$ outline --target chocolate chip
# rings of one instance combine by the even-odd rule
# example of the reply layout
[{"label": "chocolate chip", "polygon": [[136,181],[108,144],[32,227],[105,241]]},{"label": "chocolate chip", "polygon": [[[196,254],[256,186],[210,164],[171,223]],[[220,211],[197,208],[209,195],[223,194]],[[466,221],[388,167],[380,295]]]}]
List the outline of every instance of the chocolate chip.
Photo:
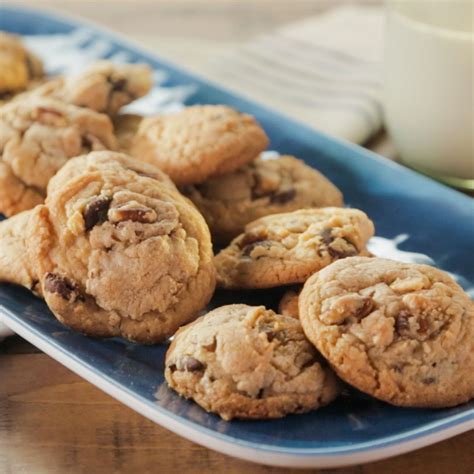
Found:
[{"label": "chocolate chip", "polygon": [[185,362],[184,365],[185,370],[192,372],[204,370],[205,366],[203,363],[196,359],[192,357],[188,357]]},{"label": "chocolate chip", "polygon": [[262,399],[264,394],[264,389],[262,389],[264,388],[260,389],[258,393],[256,398],[258,399]]},{"label": "chocolate chip", "polygon": [[371,298],[367,297],[365,298],[364,298],[362,306],[360,307],[355,316],[359,319],[361,319],[365,317],[371,313],[374,310],[375,306],[374,302]]},{"label": "chocolate chip", "polygon": [[296,194],[296,190],[293,188],[289,188],[291,189],[281,191],[276,193],[272,194],[270,198],[270,202],[274,204],[283,204],[287,203],[291,201],[295,198]]},{"label": "chocolate chip", "polygon": [[247,257],[251,257],[250,256],[253,250],[257,247],[269,248],[273,245],[271,241],[267,240],[261,240],[263,241],[258,241],[247,245],[243,247],[241,252],[243,256]]},{"label": "chocolate chip", "polygon": [[150,223],[153,219],[151,215],[152,214],[151,210],[145,209],[115,209],[114,212],[117,221],[130,221],[144,223]]},{"label": "chocolate chip", "polygon": [[320,234],[322,242],[327,246],[328,246],[333,242],[334,238],[332,235],[332,228],[326,228],[322,230]]},{"label": "chocolate chip", "polygon": [[422,379],[422,383],[428,385],[430,385],[436,382],[436,378],[434,377],[429,377]]},{"label": "chocolate chip", "polygon": [[419,320],[418,318],[418,323],[419,327],[418,332],[422,334],[426,334],[429,329],[429,324],[425,318],[420,318]]},{"label": "chocolate chip", "polygon": [[272,342],[275,337],[276,337],[276,333],[273,331],[265,331],[265,332],[268,342]]},{"label": "chocolate chip", "polygon": [[91,150],[92,148],[92,141],[86,136],[82,136],[81,139],[81,147],[87,149],[87,150]]},{"label": "chocolate chip", "polygon": [[401,310],[395,319],[395,328],[398,334],[400,335],[404,335],[408,331],[410,327],[409,322],[409,317],[412,315],[406,310]]},{"label": "chocolate chip", "polygon": [[108,78],[107,76],[107,81],[111,86],[111,90],[115,92],[116,91],[122,91],[125,89],[127,82],[128,81],[124,78],[115,79],[110,76]]},{"label": "chocolate chip", "polygon": [[84,210],[83,215],[85,223],[85,227],[86,231],[90,230],[95,226],[104,222],[107,221],[107,215],[112,199],[109,197],[103,196],[99,196],[87,204]]},{"label": "chocolate chip", "polygon": [[358,253],[356,246],[346,238],[340,237],[340,239],[344,240],[353,249],[342,250],[342,251],[334,248],[330,245],[339,237],[334,237],[332,234],[333,228],[326,228],[321,231],[320,235],[322,242],[326,245],[329,255],[334,259],[340,259],[348,257],[357,255]]},{"label": "chocolate chip", "polygon": [[307,361],[301,366],[301,369],[304,369],[310,367],[316,363],[316,360],[312,358]]},{"label": "chocolate chip", "polygon": [[173,373],[177,370],[177,368],[176,364],[172,364],[168,367],[172,374]]},{"label": "chocolate chip", "polygon": [[67,278],[54,273],[47,273],[45,277],[45,282],[44,286],[46,291],[50,293],[55,293],[60,295],[64,300],[68,301],[72,300],[74,301],[79,300],[84,301],[84,297],[80,293],[80,291],[77,285]]}]

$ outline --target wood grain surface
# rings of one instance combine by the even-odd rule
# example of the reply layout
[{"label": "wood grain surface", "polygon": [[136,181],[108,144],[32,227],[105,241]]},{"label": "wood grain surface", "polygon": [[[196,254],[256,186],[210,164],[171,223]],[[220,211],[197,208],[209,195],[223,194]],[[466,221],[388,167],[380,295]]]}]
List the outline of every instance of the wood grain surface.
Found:
[{"label": "wood grain surface", "polygon": [[[199,473],[210,472],[243,473],[324,472],[354,474],[472,474],[474,470],[474,432],[467,433],[429,447],[384,461],[336,470],[293,471],[256,465],[231,458],[191,443],[156,425],[114,400],[54,361],[19,337],[12,337],[0,345],[0,474],[153,473]],[[53,8],[102,23],[132,38],[158,53],[205,74],[204,65],[208,57],[285,23],[317,14],[334,5],[355,2],[340,0],[66,0],[33,0],[29,2],[15,2],[42,8]],[[383,133],[368,145],[378,151],[392,150]],[[383,0],[361,1],[356,3],[379,4]]]}]

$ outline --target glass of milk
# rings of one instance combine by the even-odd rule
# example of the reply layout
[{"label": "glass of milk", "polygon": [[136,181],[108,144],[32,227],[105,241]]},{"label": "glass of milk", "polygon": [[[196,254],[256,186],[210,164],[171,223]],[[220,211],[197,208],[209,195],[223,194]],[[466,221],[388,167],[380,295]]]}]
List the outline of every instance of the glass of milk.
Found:
[{"label": "glass of milk", "polygon": [[404,164],[457,187],[474,191],[474,125],[473,120],[474,96],[474,0],[388,0],[388,6],[385,59],[385,116],[387,127]]}]

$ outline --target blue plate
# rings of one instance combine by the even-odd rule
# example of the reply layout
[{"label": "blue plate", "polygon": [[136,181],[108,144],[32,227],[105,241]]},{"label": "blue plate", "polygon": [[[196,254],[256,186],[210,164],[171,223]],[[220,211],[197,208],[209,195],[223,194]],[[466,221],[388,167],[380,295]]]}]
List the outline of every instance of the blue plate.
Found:
[{"label": "blue plate", "polygon": [[[270,421],[225,422],[182,399],[168,389],[163,379],[163,363],[166,346],[144,347],[117,339],[95,340],[70,331],[55,320],[44,303],[22,288],[0,284],[0,318],[16,332],[80,375],[150,419],[195,442],[231,455],[253,461],[277,465],[331,467],[370,461],[409,451],[474,428],[474,401],[451,409],[437,410],[405,409],[390,406],[359,393],[347,393],[330,406],[312,413]],[[70,66],[69,53],[79,55],[76,64],[100,57],[131,62],[145,61],[156,70],[157,87],[149,100],[153,109],[174,109],[182,101],[187,105],[198,103],[225,103],[256,116],[270,136],[272,149],[300,157],[323,172],[343,190],[348,203],[367,212],[376,224],[379,248],[388,249],[396,236],[393,250],[400,256],[428,254],[437,266],[451,272],[466,289],[474,287],[474,205],[471,199],[422,176],[377,156],[362,148],[327,137],[281,115],[188,73],[97,26],[49,13],[4,6],[0,10],[0,29],[24,35],[38,35],[27,40],[34,49],[49,51],[49,71],[57,72]],[[272,306],[277,296],[274,292],[238,293],[217,293],[212,305],[233,301],[247,301]]]}]

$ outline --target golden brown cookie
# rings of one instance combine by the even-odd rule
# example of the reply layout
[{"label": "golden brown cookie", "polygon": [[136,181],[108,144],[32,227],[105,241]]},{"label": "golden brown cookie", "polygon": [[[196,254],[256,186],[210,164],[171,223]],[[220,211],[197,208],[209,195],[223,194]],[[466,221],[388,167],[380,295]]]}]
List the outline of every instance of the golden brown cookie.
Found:
[{"label": "golden brown cookie", "polygon": [[444,272],[426,265],[404,263],[378,258],[353,257],[336,262],[311,277],[305,284],[299,299],[300,319],[306,334],[344,380],[364,392],[395,405],[415,407],[438,407],[453,406],[467,401],[474,397],[474,304],[463,290]]},{"label": "golden brown cookie", "polygon": [[121,107],[147,94],[152,87],[152,75],[150,67],[144,64],[115,64],[109,61],[100,61],[93,64],[79,74],[70,76],[55,78],[35,90],[33,94],[51,97],[76,106],[86,107],[95,111],[111,115],[117,113]]},{"label": "golden brown cookie", "polygon": [[5,95],[13,94],[22,90],[26,89],[30,81],[43,75],[43,69],[41,61],[24,47],[19,37],[0,31],[0,98]]},{"label": "golden brown cookie", "polygon": [[163,116],[149,117],[142,121],[131,147],[131,154],[140,160],[157,166],[170,176],[175,183],[180,186],[202,182],[211,177],[231,172],[256,158],[268,145],[268,138],[254,118],[223,105],[191,106],[180,112]]},{"label": "golden brown cookie", "polygon": [[[70,158],[93,150],[114,149],[116,145],[112,124],[108,116],[83,108],[61,102],[50,98],[27,96],[20,100],[16,100],[0,108],[0,155],[3,162],[25,186],[43,194],[50,179]],[[0,202],[0,211],[4,212],[9,207]],[[9,171],[4,171],[4,176]]]},{"label": "golden brown cookie", "polygon": [[201,212],[209,225],[214,242],[227,243],[243,231],[246,224],[264,216],[306,208],[337,206],[343,206],[342,193],[332,183],[316,170],[306,165],[303,161],[291,156],[282,156],[275,159],[265,159],[259,158],[228,174],[208,179],[204,183],[183,188],[182,192],[189,197]]},{"label": "golden brown cookie", "polygon": [[178,327],[196,317],[212,296],[215,284],[215,272],[209,231],[204,220],[192,204],[179,193],[167,176],[155,168],[135,161],[123,154],[111,152],[93,152],[88,155],[71,159],[51,180],[45,205],[36,206],[30,221],[29,252],[47,304],[59,320],[74,329],[92,336],[118,336],[144,343],[156,343],[164,340],[175,332]]},{"label": "golden brown cookie", "polygon": [[254,307],[240,304],[224,306],[214,310],[178,331],[167,353],[165,375],[168,384],[181,395],[192,399],[207,411],[215,412],[227,421],[234,418],[249,419],[278,418],[290,413],[301,413],[316,409],[331,402],[340,392],[340,383],[305,337],[299,322],[295,319],[276,314],[262,306]]},{"label": "golden brown cookie", "polygon": [[374,233],[373,223],[364,212],[356,209],[334,208],[320,208],[303,210],[263,217],[247,225],[244,233],[237,237],[215,257],[218,285],[224,288],[267,288],[290,284],[302,283],[312,274],[336,260],[366,252],[365,248],[368,240]]}]

